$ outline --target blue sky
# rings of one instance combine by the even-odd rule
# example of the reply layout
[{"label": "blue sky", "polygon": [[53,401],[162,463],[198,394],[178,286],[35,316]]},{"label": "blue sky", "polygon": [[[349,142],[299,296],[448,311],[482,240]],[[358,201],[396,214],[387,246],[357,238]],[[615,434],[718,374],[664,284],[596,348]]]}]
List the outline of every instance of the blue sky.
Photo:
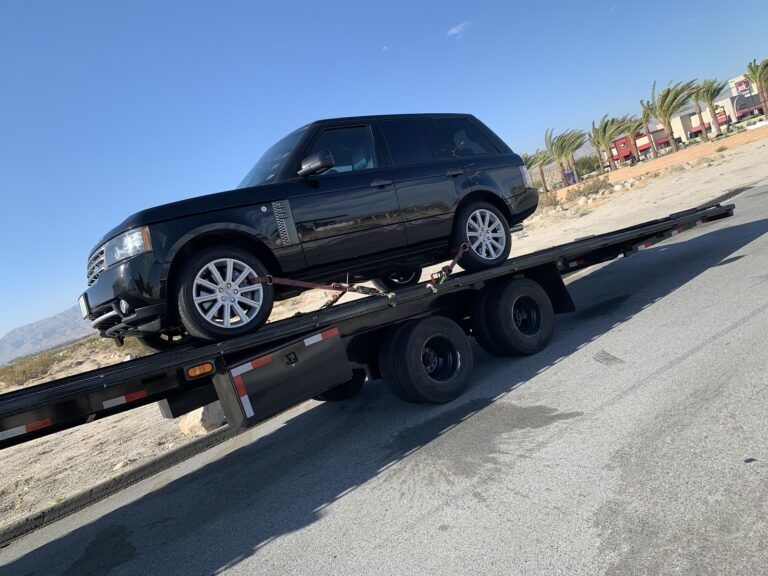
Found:
[{"label": "blue sky", "polygon": [[585,127],[601,115],[636,112],[638,99],[649,97],[651,82],[710,77],[728,78],[742,72],[747,60],[768,57],[764,28],[768,11],[766,0],[743,0],[738,4],[739,22],[728,23],[731,12],[723,2],[644,1],[430,2],[386,2],[90,1],[0,1],[0,267],[0,333],[70,307],[85,286],[85,260],[96,239],[130,213],[148,206],[234,187],[271,142],[311,119],[344,115],[429,111],[472,112],[498,132],[516,151],[532,151],[540,145],[545,128]]}]

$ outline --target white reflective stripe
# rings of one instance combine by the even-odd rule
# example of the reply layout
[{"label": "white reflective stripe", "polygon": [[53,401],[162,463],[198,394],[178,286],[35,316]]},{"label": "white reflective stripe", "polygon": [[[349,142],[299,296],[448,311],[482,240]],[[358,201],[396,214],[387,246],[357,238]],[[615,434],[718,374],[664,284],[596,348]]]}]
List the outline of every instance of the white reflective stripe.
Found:
[{"label": "white reflective stripe", "polygon": [[322,333],[319,333],[305,339],[304,338],[304,342],[305,346],[309,346],[318,342],[322,341],[323,339]]},{"label": "white reflective stripe", "polygon": [[25,426],[20,426],[4,431],[0,432],[0,440],[4,440],[26,433],[26,429]]},{"label": "white reflective stripe", "polygon": [[244,364],[231,369],[231,373],[233,377],[241,375],[253,369],[250,361]]},{"label": "white reflective stripe", "polygon": [[241,402],[246,416],[248,418],[254,417],[254,412],[249,397],[246,395],[240,397]]},{"label": "white reflective stripe", "polygon": [[125,396],[121,396],[114,398],[110,399],[103,402],[103,406],[105,409],[121,405],[126,403]]}]

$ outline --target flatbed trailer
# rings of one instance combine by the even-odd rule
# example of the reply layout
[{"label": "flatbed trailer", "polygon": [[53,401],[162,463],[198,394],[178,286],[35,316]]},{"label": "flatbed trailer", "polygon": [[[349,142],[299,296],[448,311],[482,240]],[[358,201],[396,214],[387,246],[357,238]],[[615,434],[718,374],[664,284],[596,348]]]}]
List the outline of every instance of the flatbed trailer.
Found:
[{"label": "flatbed trailer", "polygon": [[271,323],[256,333],[218,343],[163,352],[0,395],[0,449],[157,401],[164,416],[173,418],[220,399],[230,428],[245,429],[308,399],[341,400],[356,395],[366,378],[383,378],[397,395],[410,401],[447,402],[464,392],[473,361],[467,335],[472,334],[483,348],[496,355],[533,354],[547,345],[553,325],[552,315],[576,310],[562,276],[622,256],[626,257],[701,224],[733,215],[734,205],[711,204],[601,235],[591,236],[514,258],[495,268],[479,272],[452,274],[438,282],[425,282],[402,289],[386,297],[371,296]]}]

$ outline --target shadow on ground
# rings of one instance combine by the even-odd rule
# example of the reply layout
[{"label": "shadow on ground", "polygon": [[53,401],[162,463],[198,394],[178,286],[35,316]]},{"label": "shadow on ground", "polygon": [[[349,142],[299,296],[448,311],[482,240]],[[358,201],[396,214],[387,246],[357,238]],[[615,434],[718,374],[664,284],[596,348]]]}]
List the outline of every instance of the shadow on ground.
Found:
[{"label": "shadow on ground", "polygon": [[[472,414],[511,405],[506,431],[542,427],[567,418],[578,418],[578,413],[560,413],[546,406],[522,407],[509,402],[497,403],[493,399],[511,390],[716,265],[726,265],[739,257],[731,255],[768,231],[768,219],[733,226],[726,220],[702,235],[654,248],[627,259],[621,259],[569,283],[578,311],[558,318],[555,337],[548,349],[531,358],[494,359],[476,348],[476,385],[462,398],[445,406],[409,405],[396,400],[379,382],[369,383],[356,399],[340,404],[323,404],[296,417],[272,434],[245,447],[48,544],[4,567],[3,574],[105,574],[116,568],[131,573],[160,573],[212,574],[235,564],[275,538],[311,525],[319,518],[323,508],[379,474],[382,470],[457,426],[474,426]],[[607,354],[597,361],[610,364],[624,361]],[[470,467],[457,466],[456,473],[469,473]]]}]

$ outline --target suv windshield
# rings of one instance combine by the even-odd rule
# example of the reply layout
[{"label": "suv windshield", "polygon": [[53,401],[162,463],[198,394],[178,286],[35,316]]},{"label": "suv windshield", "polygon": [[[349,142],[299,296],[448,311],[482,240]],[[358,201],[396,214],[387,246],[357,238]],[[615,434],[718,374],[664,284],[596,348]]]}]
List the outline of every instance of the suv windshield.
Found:
[{"label": "suv windshield", "polygon": [[270,183],[274,181],[287,159],[295,147],[299,142],[307,128],[307,125],[291,133],[280,140],[266,151],[236,188],[246,188]]}]

